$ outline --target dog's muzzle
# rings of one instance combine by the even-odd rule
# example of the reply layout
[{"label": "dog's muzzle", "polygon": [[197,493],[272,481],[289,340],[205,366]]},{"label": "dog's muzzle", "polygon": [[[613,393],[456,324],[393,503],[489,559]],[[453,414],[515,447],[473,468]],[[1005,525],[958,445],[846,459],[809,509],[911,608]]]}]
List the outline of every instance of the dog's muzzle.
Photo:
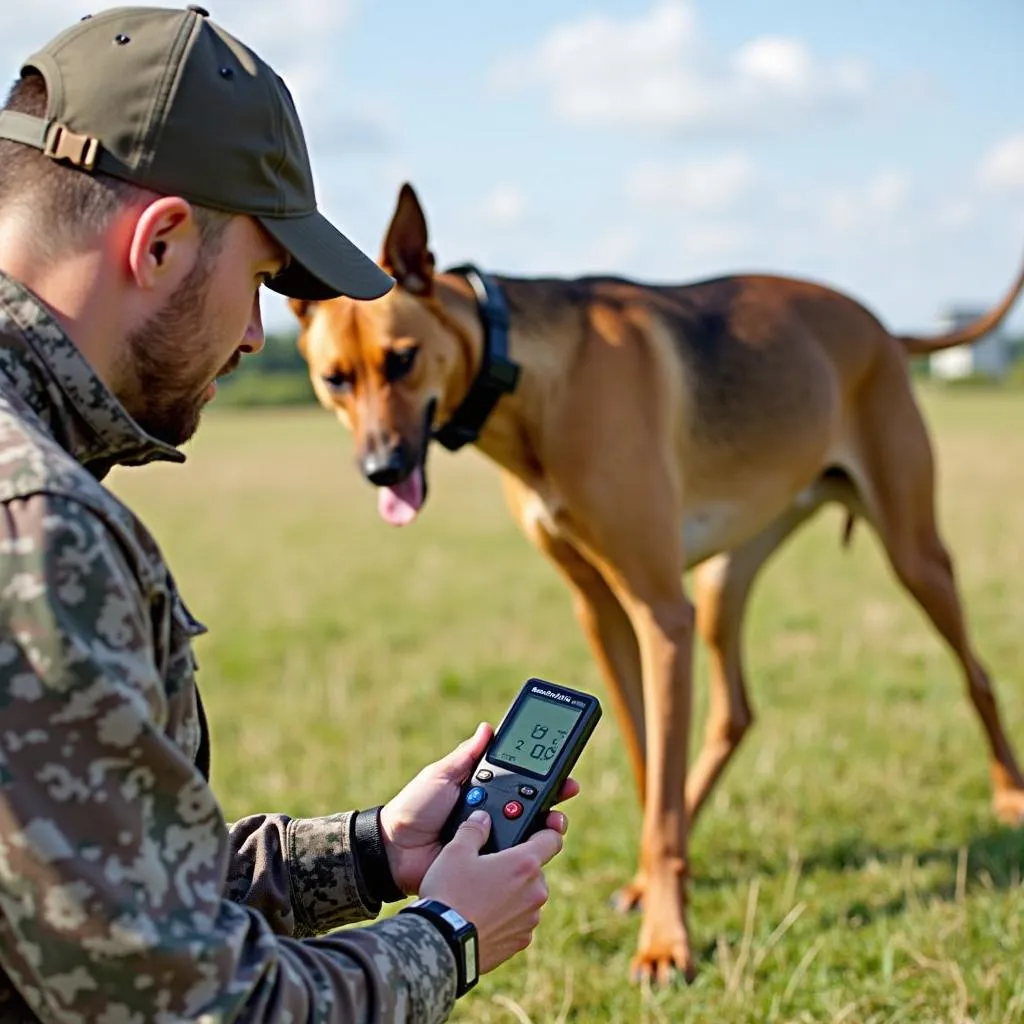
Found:
[{"label": "dog's muzzle", "polygon": [[408,447],[402,443],[398,443],[384,449],[373,449],[362,458],[361,463],[362,474],[376,487],[390,487],[406,478],[416,466],[415,460],[411,458]]},{"label": "dog's muzzle", "polygon": [[401,441],[394,445],[385,447],[375,447],[367,451],[361,460],[361,470],[368,481],[375,486],[393,486],[403,481],[416,467],[418,459],[411,447]]},{"label": "dog's muzzle", "polygon": [[402,483],[425,461],[427,451],[432,435],[434,412],[437,400],[431,399],[425,410],[422,437],[415,445],[401,438],[389,445],[379,441],[369,443],[360,460],[360,468],[367,481],[376,487],[392,487]]},{"label": "dog's muzzle", "polygon": [[360,461],[363,474],[377,488],[379,513],[384,520],[394,526],[406,526],[415,519],[427,498],[428,487],[426,461],[431,439],[434,403],[430,401],[424,415],[422,435],[415,447],[404,439],[389,445],[380,444],[381,438],[371,441]]}]

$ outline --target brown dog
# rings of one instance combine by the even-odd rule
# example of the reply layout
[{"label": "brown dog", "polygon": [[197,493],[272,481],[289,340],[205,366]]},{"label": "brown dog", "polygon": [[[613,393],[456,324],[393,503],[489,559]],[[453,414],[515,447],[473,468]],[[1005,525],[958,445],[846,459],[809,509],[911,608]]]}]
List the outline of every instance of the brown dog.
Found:
[{"label": "brown dog", "polygon": [[[617,899],[623,910],[642,903],[644,917],[631,975],[664,981],[676,967],[690,980],[695,972],[686,917],[687,840],[697,814],[752,721],[742,663],[741,632],[748,593],[760,568],[785,539],[826,502],[836,501],[876,529],[895,573],[957,657],[989,746],[995,813],[1006,822],[1024,820],[1024,780],[1003,730],[988,675],[972,649],[949,556],[935,525],[932,447],[908,379],[907,355],[970,342],[998,324],[1024,285],[1024,271],[998,309],[964,331],[932,339],[893,336],[857,301],[817,284],[765,275],[730,276],[688,285],[652,287],[613,278],[531,280],[483,275],[471,269],[436,274],[423,213],[413,189],[404,185],[379,260],[399,285],[375,302],[292,303],[318,400],[353,431],[362,471],[379,489],[381,515],[394,525],[411,522],[427,498],[426,453],[433,437],[452,449],[471,442],[499,465],[512,511],[525,534],[560,570],[572,590],[576,611],[613,698],[644,811],[638,873]],[[692,641],[696,628],[710,649],[710,710],[703,747],[688,773]],[[693,605],[683,590],[684,571],[698,565]]]}]

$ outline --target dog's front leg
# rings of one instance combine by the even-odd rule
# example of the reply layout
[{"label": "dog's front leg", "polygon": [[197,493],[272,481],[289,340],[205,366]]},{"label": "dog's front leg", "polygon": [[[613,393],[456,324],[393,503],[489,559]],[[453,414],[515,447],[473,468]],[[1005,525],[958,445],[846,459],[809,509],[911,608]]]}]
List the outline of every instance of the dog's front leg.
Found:
[{"label": "dog's front leg", "polygon": [[[581,472],[578,462],[556,480],[563,502],[563,527],[588,561],[599,570],[627,615],[636,637],[642,680],[644,751],[644,800],[638,875],[630,891],[642,895],[642,921],[638,948],[630,966],[634,980],[667,981],[675,968],[691,981],[696,973],[687,928],[688,825],[685,802],[692,696],[691,675],[695,612],[684,591],[683,509],[670,451],[657,456],[657,447],[639,427],[627,451],[611,461],[604,474]],[[644,460],[625,457],[633,451],[645,451]],[[603,482],[618,477],[614,487]]]},{"label": "dog's front leg", "polygon": [[[644,728],[646,741],[645,787],[638,881],[643,887],[643,914],[638,949],[631,963],[631,978],[666,983],[675,969],[692,982],[696,972],[689,941],[686,910],[688,865],[687,858],[688,822],[684,803],[692,709],[692,665],[695,612],[682,587],[683,565],[678,531],[621,528],[629,519],[623,515],[616,528],[600,538],[601,568],[633,624],[639,648],[642,672]],[[647,509],[665,509],[668,502],[641,505]]]},{"label": "dog's front leg", "polygon": [[663,985],[677,969],[690,981],[696,972],[689,941],[686,910],[688,865],[687,860],[688,825],[684,801],[692,707],[692,661],[694,622],[694,610],[679,584],[669,593],[623,596],[635,627],[642,656],[646,749],[646,792],[640,848],[640,873],[646,883],[639,946],[630,966],[633,980],[649,979]]}]

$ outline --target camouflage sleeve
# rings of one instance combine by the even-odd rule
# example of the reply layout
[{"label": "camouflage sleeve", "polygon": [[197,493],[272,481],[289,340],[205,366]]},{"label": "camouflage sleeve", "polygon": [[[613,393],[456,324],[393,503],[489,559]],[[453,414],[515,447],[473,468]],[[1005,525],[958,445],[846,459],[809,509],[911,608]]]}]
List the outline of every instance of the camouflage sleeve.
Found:
[{"label": "camouflage sleeve", "polygon": [[114,537],[92,513],[61,497],[38,497],[0,505],[0,966],[43,1022],[216,1020],[221,1021],[403,1022],[429,1024],[447,1019],[454,1001],[455,966],[444,940],[428,921],[404,915],[313,939],[278,935],[259,911],[224,897],[231,846],[220,808],[201,775],[163,730],[169,708],[153,652],[148,604]]},{"label": "camouflage sleeve", "polygon": [[381,910],[382,900],[370,890],[360,869],[359,854],[353,834],[356,812],[348,811],[321,817],[296,819],[280,813],[251,815],[228,824],[230,858],[226,894],[231,899],[260,910],[276,932],[301,937],[318,935],[338,927],[373,918]]}]

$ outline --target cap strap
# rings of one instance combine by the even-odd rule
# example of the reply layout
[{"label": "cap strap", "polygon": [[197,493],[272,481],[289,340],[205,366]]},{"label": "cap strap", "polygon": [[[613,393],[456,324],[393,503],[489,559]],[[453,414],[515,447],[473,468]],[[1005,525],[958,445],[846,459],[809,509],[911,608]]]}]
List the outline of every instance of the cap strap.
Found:
[{"label": "cap strap", "polygon": [[99,141],[94,137],[72,132],[60,123],[14,111],[0,111],[0,137],[39,149],[47,156],[58,161],[64,160],[83,170],[92,171],[95,167],[100,148]]},{"label": "cap strap", "polygon": [[5,110],[0,112],[0,137],[31,146],[42,151],[45,147],[46,130],[49,122],[37,117],[14,111]]}]

